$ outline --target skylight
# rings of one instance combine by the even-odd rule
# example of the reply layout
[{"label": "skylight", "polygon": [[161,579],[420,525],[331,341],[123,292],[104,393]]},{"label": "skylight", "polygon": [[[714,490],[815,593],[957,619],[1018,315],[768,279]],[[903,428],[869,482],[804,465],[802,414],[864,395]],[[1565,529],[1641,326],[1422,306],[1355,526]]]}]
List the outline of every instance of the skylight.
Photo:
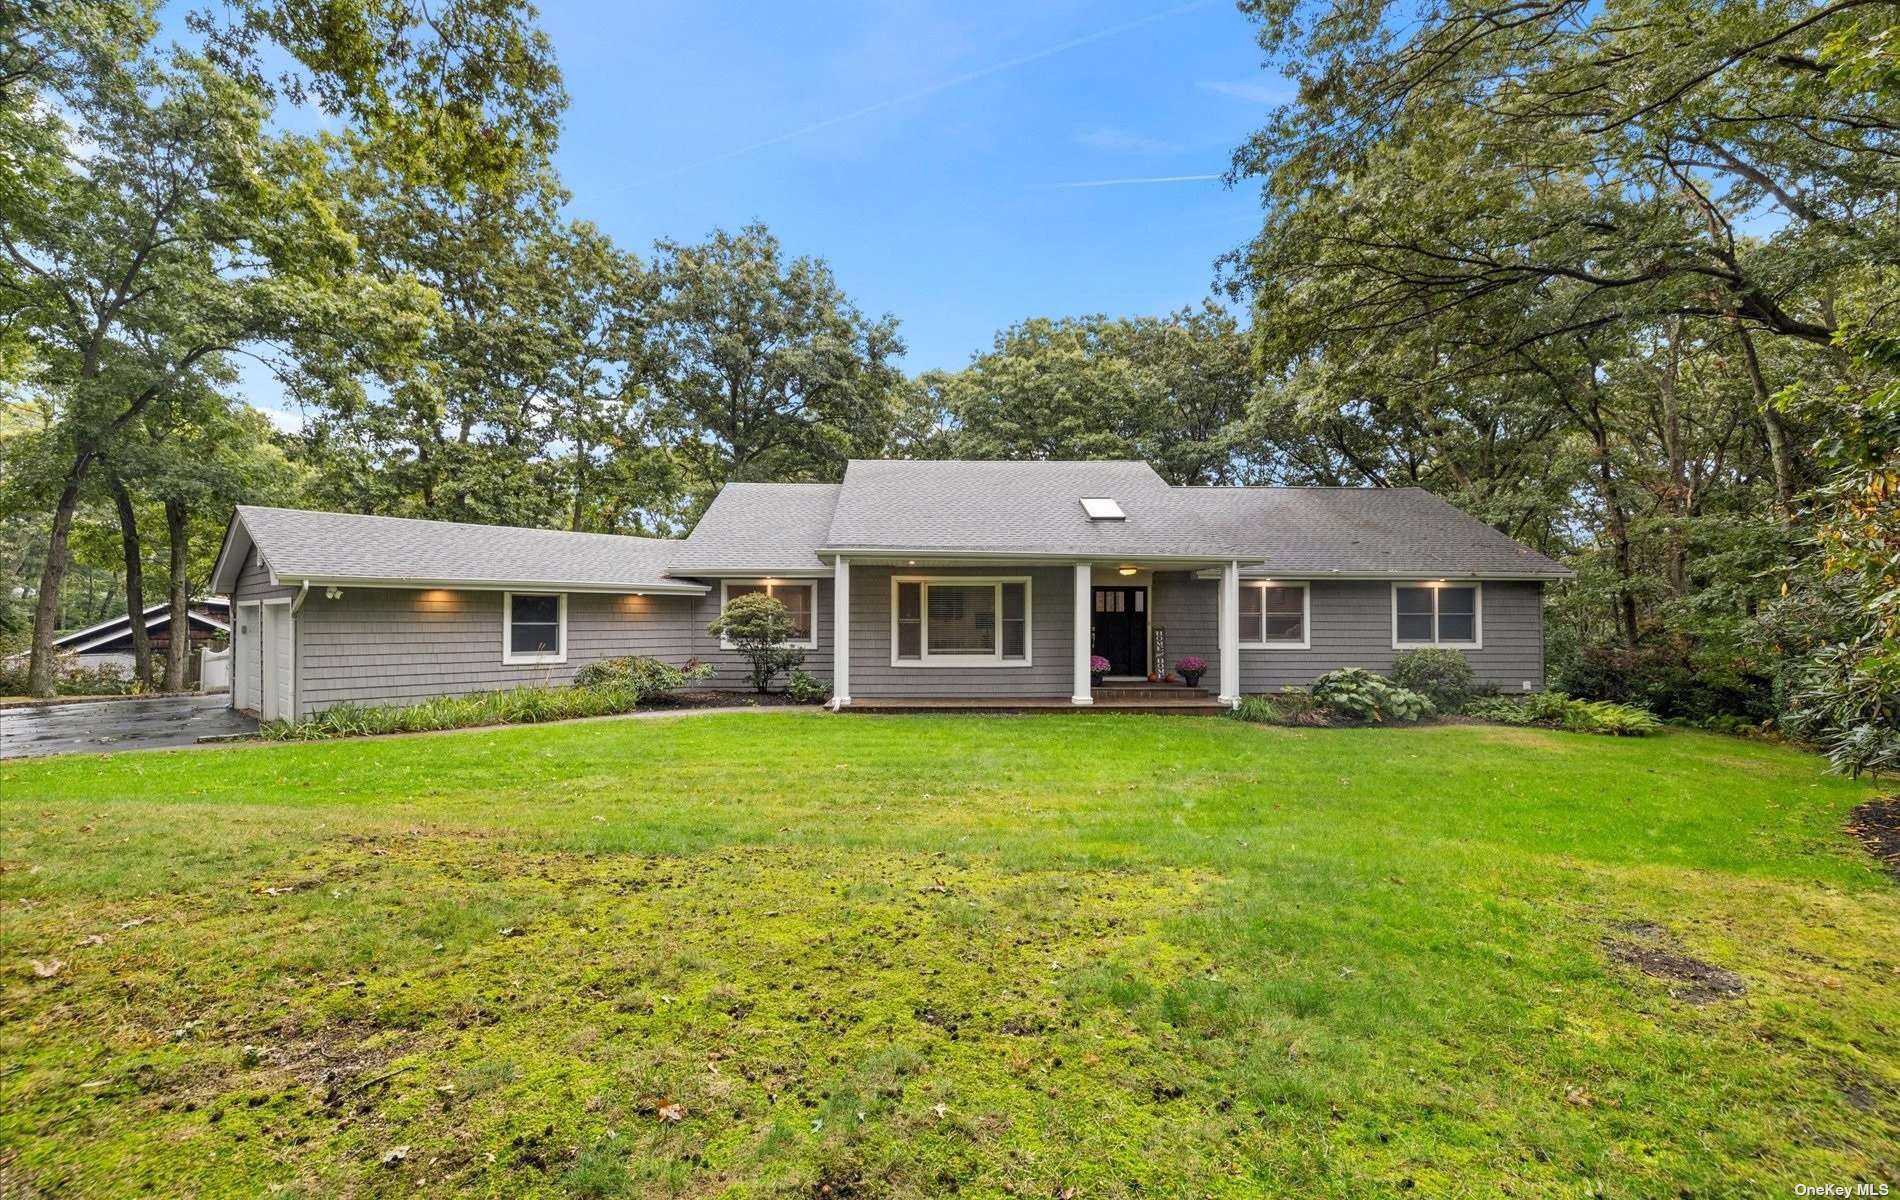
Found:
[{"label": "skylight", "polygon": [[1113,498],[1082,498],[1081,503],[1090,521],[1116,521],[1125,520],[1125,513]]}]

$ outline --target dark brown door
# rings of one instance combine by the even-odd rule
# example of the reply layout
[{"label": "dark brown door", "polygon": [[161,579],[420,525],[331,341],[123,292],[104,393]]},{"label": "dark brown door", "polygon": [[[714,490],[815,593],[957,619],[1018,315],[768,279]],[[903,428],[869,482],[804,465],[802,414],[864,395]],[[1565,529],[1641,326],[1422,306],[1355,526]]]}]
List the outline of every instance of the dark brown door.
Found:
[{"label": "dark brown door", "polygon": [[1094,587],[1093,592],[1092,653],[1110,660],[1109,674],[1143,676],[1147,674],[1146,651],[1147,625],[1147,589],[1139,587]]}]

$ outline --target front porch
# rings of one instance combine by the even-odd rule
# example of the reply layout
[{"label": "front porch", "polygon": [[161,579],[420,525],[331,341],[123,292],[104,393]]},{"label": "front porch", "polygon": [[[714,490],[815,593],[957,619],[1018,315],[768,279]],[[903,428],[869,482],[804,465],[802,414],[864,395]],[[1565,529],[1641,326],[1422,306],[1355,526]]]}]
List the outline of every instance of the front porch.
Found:
[{"label": "front porch", "polygon": [[[1219,715],[1231,709],[1203,688],[1190,688],[1180,683],[1120,682],[1111,680],[1093,689],[1087,711],[1184,715]],[[1069,697],[955,697],[899,696],[860,699],[848,705],[848,711],[863,713],[930,712],[1043,713],[1076,711],[1079,706]]]},{"label": "front porch", "polygon": [[[834,708],[858,711],[1064,711],[1083,707],[1106,711],[1220,712],[1237,704],[1239,674],[1238,563],[1182,558],[1097,561],[1005,560],[967,556],[857,556],[841,552],[833,558],[831,647]],[[1186,657],[1202,659],[1206,686],[1189,688],[1171,678]]]}]

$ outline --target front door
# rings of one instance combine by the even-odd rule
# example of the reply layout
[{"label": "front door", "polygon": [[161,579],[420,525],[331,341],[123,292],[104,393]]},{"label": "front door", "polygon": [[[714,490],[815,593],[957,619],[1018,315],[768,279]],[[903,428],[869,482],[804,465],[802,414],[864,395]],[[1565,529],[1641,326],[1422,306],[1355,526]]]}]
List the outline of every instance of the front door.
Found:
[{"label": "front door", "polygon": [[1147,589],[1142,587],[1094,587],[1093,591],[1092,652],[1109,660],[1109,674],[1118,675],[1146,676]]}]

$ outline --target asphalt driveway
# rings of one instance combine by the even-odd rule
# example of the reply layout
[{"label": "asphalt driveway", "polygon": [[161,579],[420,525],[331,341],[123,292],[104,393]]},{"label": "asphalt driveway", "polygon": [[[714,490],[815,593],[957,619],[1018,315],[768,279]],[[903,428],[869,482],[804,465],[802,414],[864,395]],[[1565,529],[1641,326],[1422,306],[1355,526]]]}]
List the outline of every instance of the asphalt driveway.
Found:
[{"label": "asphalt driveway", "polygon": [[253,733],[258,722],[228,709],[229,697],[223,694],[171,696],[77,703],[54,703],[0,709],[0,760],[64,753],[191,746],[204,736]]}]

